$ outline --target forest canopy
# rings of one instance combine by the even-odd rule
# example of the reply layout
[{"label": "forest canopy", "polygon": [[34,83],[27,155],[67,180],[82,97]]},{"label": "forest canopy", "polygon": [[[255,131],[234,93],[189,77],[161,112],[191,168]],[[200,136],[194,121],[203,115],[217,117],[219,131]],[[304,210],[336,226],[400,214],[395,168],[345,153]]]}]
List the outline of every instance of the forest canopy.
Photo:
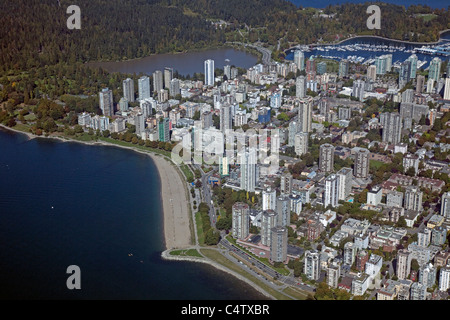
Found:
[{"label": "forest canopy", "polygon": [[[281,0],[86,0],[78,0],[77,4],[81,10],[81,30],[69,30],[66,23],[69,16],[66,12],[67,7],[72,4],[70,0],[2,0],[0,6],[0,71],[22,70],[60,63],[69,63],[104,60],[119,60],[137,58],[159,53],[176,52],[221,45],[228,41],[260,41],[268,45],[280,44],[281,49],[287,49],[290,45],[314,43],[321,40],[326,42],[357,34],[370,34],[403,40],[428,42],[439,40],[439,31],[450,28],[450,18],[448,10],[419,6],[406,7],[391,4],[379,3],[382,14],[382,28],[378,30],[368,30],[366,24],[367,16],[367,4],[348,4],[329,6],[322,11],[312,8],[299,8],[287,1]],[[218,20],[226,21],[226,26],[219,26],[213,23]]]}]

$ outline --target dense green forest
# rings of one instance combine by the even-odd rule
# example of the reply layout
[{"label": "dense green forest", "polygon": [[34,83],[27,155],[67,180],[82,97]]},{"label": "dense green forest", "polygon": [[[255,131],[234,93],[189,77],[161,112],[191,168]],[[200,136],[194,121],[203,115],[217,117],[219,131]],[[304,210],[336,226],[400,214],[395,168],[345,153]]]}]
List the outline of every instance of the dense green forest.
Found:
[{"label": "dense green forest", "polygon": [[[407,7],[379,2],[356,4],[348,3],[340,5],[330,5],[322,11],[332,17],[327,17],[319,14],[317,9],[311,8],[298,8],[290,2],[277,0],[251,0],[247,1],[231,0],[226,1],[218,0],[165,0],[169,4],[185,8],[209,18],[222,19],[234,24],[230,27],[250,27],[247,38],[252,42],[259,40],[275,46],[280,39],[282,48],[286,48],[292,44],[311,44],[321,39],[328,42],[336,40],[337,36],[341,37],[352,34],[359,34],[374,35],[403,40],[423,42],[435,41],[439,39],[439,31],[450,28],[450,15],[448,10],[433,9],[425,5],[414,5]],[[375,3],[380,7],[382,16],[381,30],[368,30],[366,23],[369,16],[366,12],[368,6]],[[233,38],[227,40],[242,40],[238,37]]]},{"label": "dense green forest", "polygon": [[[298,43],[307,44],[319,41],[332,41],[353,34],[371,34],[404,40],[419,41],[434,41],[438,39],[440,30],[450,28],[449,10],[437,10],[426,6],[411,6],[406,9],[402,6],[379,3],[382,13],[381,30],[367,30],[366,23],[368,16],[366,10],[368,4],[349,4],[329,6],[322,11],[312,8],[299,8],[287,1],[279,0],[78,0],[77,4],[81,10],[81,30],[68,30],[66,8],[73,3],[68,0],[1,0],[0,6],[0,101],[12,116],[15,107],[22,103],[35,105],[42,98],[55,100],[59,99],[70,106],[70,110],[98,112],[98,93],[104,86],[113,89],[114,99],[117,103],[122,93],[121,81],[128,76],[136,79],[137,75],[112,74],[103,70],[89,68],[83,63],[94,60],[116,60],[137,58],[156,53],[173,52],[222,45],[227,41],[255,42],[260,41],[268,46],[280,45],[280,51]],[[212,22],[226,21],[226,25],[218,26]]]},{"label": "dense green forest", "polygon": [[190,16],[183,13],[182,9],[157,5],[157,1],[129,0],[125,1],[117,0],[78,0],[77,4],[81,10],[81,30],[68,30],[66,23],[69,16],[66,12],[67,7],[73,3],[63,0],[60,7],[57,0],[5,0],[0,2],[0,51],[0,64],[2,71],[10,69],[27,69],[37,66],[51,65],[63,61],[70,63],[92,60],[113,60],[146,56],[150,54],[185,50],[225,42],[224,34],[215,30],[208,21],[200,17]]},{"label": "dense green forest", "polygon": [[[425,6],[411,6],[407,10],[402,6],[379,3],[382,13],[382,30],[367,30],[366,23],[368,16],[366,12],[367,4],[348,4],[325,7],[324,13],[336,15],[329,17],[320,16],[316,8],[298,8],[290,2],[282,0],[121,0],[78,0],[77,4],[81,10],[81,30],[69,30],[65,24],[69,16],[65,11],[72,2],[68,0],[2,0],[0,6],[0,72],[8,70],[28,70],[33,67],[52,65],[63,62],[72,64],[79,61],[132,59],[156,53],[173,52],[218,45],[228,41],[260,41],[275,46],[279,40],[282,49],[298,43],[309,44],[319,40],[328,41],[351,34],[371,34],[404,40],[419,41],[434,41],[438,39],[439,31],[450,27],[449,10],[435,10]],[[219,19],[229,22],[225,28],[217,27],[210,22]]]}]

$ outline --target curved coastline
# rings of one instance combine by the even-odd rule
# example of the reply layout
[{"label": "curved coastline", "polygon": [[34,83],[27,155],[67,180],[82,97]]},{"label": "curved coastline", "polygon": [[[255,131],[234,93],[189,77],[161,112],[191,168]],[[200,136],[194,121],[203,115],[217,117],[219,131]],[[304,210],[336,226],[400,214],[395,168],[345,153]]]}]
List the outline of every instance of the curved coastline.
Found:
[{"label": "curved coastline", "polygon": [[169,251],[171,250],[167,250],[162,252],[161,257],[166,260],[181,261],[195,262],[207,264],[217,269],[227,273],[233,276],[246,283],[252,287],[260,293],[264,295],[269,299],[276,300],[274,297],[254,283],[245,277],[207,258],[186,257],[174,256],[170,256]]},{"label": "curved coastline", "polygon": [[[102,141],[89,142],[70,139],[65,139],[59,136],[39,136],[0,124],[0,129],[26,135],[29,140],[37,138],[54,139],[63,142],[70,142],[79,143],[92,146],[107,146],[116,147],[133,151],[147,155],[152,159],[158,171],[161,183],[160,195],[163,207],[164,233],[164,240],[166,249],[161,254],[161,258],[166,260],[195,262],[207,264],[217,269],[227,273],[244,282],[265,296],[270,299],[276,300],[275,298],[253,282],[241,275],[205,257],[201,258],[189,257],[172,256],[168,253],[174,249],[180,249],[193,247],[192,240],[190,236],[190,222],[188,214],[190,214],[188,208],[190,201],[184,198],[186,205],[183,205],[183,197],[177,197],[177,205],[172,207],[170,199],[162,194],[185,194],[185,182],[179,174],[179,171],[172,166],[168,158],[150,152],[144,152],[131,147],[122,146]],[[182,208],[186,209],[184,217]],[[173,207],[177,207],[179,210],[175,211]],[[168,183],[172,180],[172,184]]]},{"label": "curved coastline", "polygon": [[[348,41],[349,41],[360,38],[370,38],[388,41],[396,42],[411,45],[435,45],[440,43],[443,39],[441,38],[442,34],[449,32],[450,34],[450,29],[446,29],[439,32],[439,36],[440,36],[439,40],[434,42],[414,42],[395,39],[372,35],[356,35],[339,41],[337,42],[316,44],[307,44],[307,46],[317,47],[326,46],[331,46],[340,45]],[[295,47],[295,46],[284,50],[284,52],[286,52],[294,49]]]},{"label": "curved coastline", "polygon": [[210,50],[223,48],[227,48],[228,47],[225,42],[224,44],[219,44],[215,46],[206,46],[202,48],[186,49],[182,51],[176,51],[157,53],[152,53],[145,56],[133,58],[125,59],[117,59],[115,60],[111,59],[103,60],[99,60],[85,61],[84,64],[86,65],[98,63],[109,62],[131,62],[145,58],[160,55],[175,55],[184,54],[192,52],[198,52]]},{"label": "curved coastline", "polygon": [[311,46],[338,45],[339,45],[348,41],[360,38],[371,38],[383,40],[388,41],[397,42],[412,45],[433,45],[438,44],[443,40],[441,37],[442,34],[450,31],[450,29],[447,29],[439,32],[440,36],[440,37],[438,41],[430,42],[416,42],[401,40],[383,37],[379,36],[371,35],[357,35],[340,41],[335,43],[323,44],[317,44]]},{"label": "curved coastline", "polygon": [[[26,135],[30,139],[38,138],[53,139],[63,142],[71,142],[94,146],[96,145],[116,147],[133,151],[149,156],[157,168],[160,179],[161,185],[160,195],[163,206],[164,226],[164,231],[165,245],[166,249],[179,249],[188,247],[192,245],[190,234],[190,226],[188,206],[190,202],[186,197],[186,193],[184,187],[184,182],[178,174],[178,170],[174,168],[166,157],[152,153],[151,151],[145,152],[131,147],[123,146],[102,141],[89,142],[63,138],[59,136],[38,136],[31,133],[22,131],[0,124],[0,127],[13,132]],[[173,194],[178,196],[172,198],[164,197],[163,194]]]}]

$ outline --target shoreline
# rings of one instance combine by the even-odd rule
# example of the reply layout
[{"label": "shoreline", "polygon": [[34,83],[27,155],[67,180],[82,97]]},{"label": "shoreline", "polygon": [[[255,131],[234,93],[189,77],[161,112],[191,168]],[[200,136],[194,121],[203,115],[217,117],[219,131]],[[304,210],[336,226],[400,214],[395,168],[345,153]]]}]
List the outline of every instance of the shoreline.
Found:
[{"label": "shoreline", "polygon": [[256,284],[251,281],[245,277],[233,271],[218,263],[207,258],[186,257],[176,256],[170,256],[169,251],[171,250],[165,250],[161,255],[162,258],[166,260],[176,261],[180,261],[195,262],[207,264],[215,268],[233,276],[249,285],[261,294],[272,300],[278,300],[261,288]]},{"label": "shoreline", "polygon": [[[179,222],[183,217],[175,217],[174,211],[167,209],[171,207],[169,197],[165,197],[166,201],[164,201],[163,192],[166,194],[180,194],[175,192],[170,191],[174,184],[179,187],[178,190],[185,194],[184,185],[185,181],[181,180],[177,169],[173,168],[171,163],[163,156],[138,150],[134,148],[117,145],[102,141],[89,142],[70,139],[66,139],[56,136],[37,136],[31,133],[22,131],[0,124],[0,126],[3,130],[26,135],[30,141],[37,138],[54,139],[63,142],[70,142],[79,143],[92,146],[108,146],[131,150],[148,156],[152,159],[157,169],[161,184],[160,196],[163,207],[164,235],[165,249],[161,254],[161,258],[166,260],[196,262],[207,264],[215,268],[231,275],[249,285],[263,295],[271,299],[276,300],[275,298],[254,283],[243,276],[205,257],[201,258],[190,257],[170,256],[169,252],[174,249],[179,249],[190,248],[195,245],[191,243],[190,230],[190,223],[188,214],[184,217],[188,224],[179,225],[177,229],[175,222]],[[178,241],[174,240],[175,232],[180,231],[180,227],[184,231],[182,239],[177,233]],[[168,171],[172,172],[171,179],[173,183],[169,185],[167,175]],[[190,201],[187,200],[185,208],[190,205]],[[177,178],[178,177],[180,184],[176,184]],[[182,197],[177,197],[179,203]],[[184,206],[177,206],[180,208]]]},{"label": "shoreline", "polygon": [[[184,184],[186,183],[180,175],[181,174],[178,169],[172,167],[172,163],[164,156],[152,153],[152,151],[145,152],[134,148],[118,145],[103,141],[95,141],[91,142],[68,139],[58,136],[39,136],[0,124],[0,130],[26,135],[29,141],[36,138],[53,139],[62,142],[69,142],[78,143],[91,146],[103,146],[116,147],[129,150],[149,156],[153,161],[157,169],[161,184],[160,197],[163,207],[163,222],[165,249],[161,254],[161,259],[172,261],[182,261],[203,263],[222,271],[244,282],[263,295],[272,300],[278,300],[249,279],[206,257],[201,258],[191,257],[171,256],[169,252],[175,249],[184,249],[196,247],[198,249],[192,242],[190,230],[189,210],[187,209],[190,204],[190,200],[185,199],[186,206],[181,205],[182,197],[176,197],[176,205],[172,205],[173,198],[163,197],[163,194],[186,194]],[[182,208],[187,210],[185,215]],[[195,221],[192,222],[195,229]],[[172,207],[172,211],[167,209]]]},{"label": "shoreline", "polygon": [[[348,41],[360,38],[372,38],[382,40],[402,43],[410,45],[435,45],[439,43],[444,39],[440,38],[443,33],[450,32],[450,29],[446,29],[439,32],[440,37],[438,41],[430,42],[414,42],[402,40],[388,38],[380,36],[372,35],[356,35],[339,41],[337,42],[316,44],[304,44],[304,45],[313,47],[326,46],[340,45],[345,42]],[[295,49],[295,46],[289,48],[284,50],[284,52],[286,52]]]},{"label": "shoreline", "polygon": [[225,43],[224,45],[220,46],[221,45],[215,46],[209,46],[202,48],[198,48],[187,50],[181,51],[177,51],[161,53],[154,53],[141,57],[132,58],[128,59],[114,60],[106,60],[88,61],[82,63],[84,64],[102,63],[107,62],[130,62],[141,59],[154,56],[161,55],[176,55],[183,54],[191,52],[198,52],[217,49],[219,48],[226,47]]}]

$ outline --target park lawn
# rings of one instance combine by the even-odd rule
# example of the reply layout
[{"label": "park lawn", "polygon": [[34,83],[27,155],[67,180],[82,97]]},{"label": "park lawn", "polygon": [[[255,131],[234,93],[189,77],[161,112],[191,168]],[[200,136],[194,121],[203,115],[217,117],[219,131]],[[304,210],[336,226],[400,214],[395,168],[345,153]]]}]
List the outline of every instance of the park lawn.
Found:
[{"label": "park lawn", "polygon": [[226,217],[226,210],[222,208],[219,208],[219,219],[223,217]]},{"label": "park lawn", "polygon": [[195,216],[195,222],[197,230],[198,241],[200,245],[204,245],[205,241],[205,235],[203,230],[203,226],[201,214],[200,213],[196,213]]},{"label": "park lawn", "polygon": [[28,121],[32,121],[36,120],[36,118],[35,114],[31,113],[26,115],[25,114],[24,119]]},{"label": "park lawn", "polygon": [[374,160],[370,160],[370,166],[373,167],[378,170],[384,163],[385,162]]},{"label": "park lawn", "polygon": [[17,124],[13,127],[13,129],[18,130],[24,132],[30,132],[30,128],[29,126],[24,124],[19,123]]},{"label": "park lawn", "polygon": [[307,298],[308,294],[308,293],[302,291],[295,288],[289,287],[288,287],[284,289],[283,292],[299,300],[304,300]]},{"label": "park lawn", "polygon": [[80,135],[75,137],[72,137],[74,140],[87,142],[94,141],[96,140],[95,135],[89,135],[88,133],[84,133]]},{"label": "park lawn", "polygon": [[192,181],[194,180],[194,176],[192,172],[188,166],[184,164],[183,164],[179,166],[179,167],[183,173],[186,178],[187,181]]},{"label": "park lawn", "polygon": [[189,249],[187,250],[174,250],[170,252],[170,255],[187,256],[198,257],[203,258],[203,256],[195,249]]}]

